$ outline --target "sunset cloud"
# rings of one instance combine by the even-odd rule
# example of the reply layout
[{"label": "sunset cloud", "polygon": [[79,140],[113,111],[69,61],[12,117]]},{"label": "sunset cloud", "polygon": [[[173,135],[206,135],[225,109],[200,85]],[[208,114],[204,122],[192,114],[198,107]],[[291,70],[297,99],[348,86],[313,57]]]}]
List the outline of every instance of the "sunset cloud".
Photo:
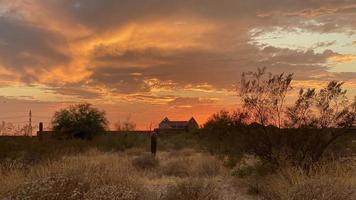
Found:
[{"label": "sunset cloud", "polygon": [[[187,115],[198,114],[194,109],[204,108],[210,112],[226,106],[233,107],[238,104],[235,95],[241,73],[265,66],[273,73],[288,72],[294,73],[297,86],[312,86],[322,82],[336,79],[351,83],[347,86],[351,92],[355,91],[356,59],[354,54],[356,37],[356,3],[348,0],[320,0],[310,1],[258,0],[244,1],[240,0],[178,1],[156,0],[152,1],[130,0],[107,0],[103,1],[91,0],[54,0],[50,1],[34,0],[0,0],[0,92],[7,92],[9,87],[32,87],[61,101],[91,101],[106,108],[115,105],[121,108],[128,106],[136,106],[158,115],[166,115],[168,109],[179,110],[184,108]],[[33,95],[36,101],[49,101],[42,95]],[[133,112],[133,108],[121,112],[116,116],[122,116],[126,113]],[[178,117],[184,117],[176,111],[170,110]]]}]

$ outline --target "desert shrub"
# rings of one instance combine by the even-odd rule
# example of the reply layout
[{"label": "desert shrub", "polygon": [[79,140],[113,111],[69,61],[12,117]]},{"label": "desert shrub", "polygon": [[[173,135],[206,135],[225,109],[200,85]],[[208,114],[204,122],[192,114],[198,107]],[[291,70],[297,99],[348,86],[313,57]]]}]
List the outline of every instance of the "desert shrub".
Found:
[{"label": "desert shrub", "polygon": [[261,187],[263,189],[260,193],[264,199],[269,200],[301,200],[299,199],[308,200],[316,200],[314,199],[323,200],[351,200],[355,197],[353,196],[355,188],[353,188],[347,183],[342,180],[336,178],[330,179],[325,179],[308,179],[298,183],[287,189],[283,190],[276,191],[269,188]]},{"label": "desert shrub", "polygon": [[162,166],[161,171],[162,175],[168,176],[183,177],[188,177],[190,174],[190,169],[191,171],[189,164],[191,161],[188,159],[181,159],[183,158],[179,159],[170,160]]},{"label": "desert shrub", "polygon": [[200,179],[187,179],[187,180],[177,183],[168,187],[167,193],[163,196],[162,200],[185,200],[189,199],[200,200],[215,200],[220,199],[219,196],[216,184],[215,183]]},{"label": "desert shrub", "polygon": [[201,139],[201,142],[208,151],[214,154],[221,154],[229,156],[234,158],[231,160],[239,161],[235,158],[241,158],[244,152],[244,143],[242,139],[242,131],[245,126],[245,121],[248,114],[238,112],[230,113],[226,111],[221,111],[211,116],[207,122],[205,123],[200,135]]},{"label": "desert shrub", "polygon": [[136,200],[140,199],[140,191],[137,190],[131,187],[128,187],[124,185],[111,185],[106,186],[103,186],[90,191],[91,192],[86,193],[84,199],[87,200]]},{"label": "desert shrub", "polygon": [[[282,129],[272,126],[265,127],[256,123],[248,125],[239,124],[237,119],[234,119],[231,114],[224,112],[213,116],[207,123],[202,131],[201,137],[203,145],[212,153],[226,156],[225,165],[232,168],[240,161],[244,154],[249,154],[258,157],[264,164],[272,166],[272,168],[279,168],[286,164],[302,167],[306,169],[310,167],[314,164],[324,159],[328,159],[335,155],[340,155],[343,150],[351,145],[346,145],[351,139],[356,137],[344,133],[348,130],[338,129],[318,129],[312,128]],[[341,135],[336,138],[334,134]],[[333,144],[328,143],[333,139]],[[348,137],[347,140],[342,137]]]},{"label": "desert shrub", "polygon": [[[294,106],[290,107],[285,107],[285,99],[288,93],[291,89],[293,74],[285,74],[283,73],[274,75],[266,73],[266,68],[260,68],[255,72],[242,73],[241,84],[239,88],[239,94],[244,112],[231,113],[224,111],[213,115],[206,123],[202,131],[203,142],[208,150],[213,153],[218,153],[237,158],[241,157],[244,153],[252,154],[258,157],[264,162],[274,166],[274,168],[278,168],[283,167],[284,162],[307,169],[316,163],[324,159],[325,155],[333,148],[330,148],[339,138],[347,133],[347,129],[355,123],[356,119],[356,112],[354,104],[350,104],[346,95],[346,91],[342,88],[343,82],[332,81],[324,88],[317,92],[316,89],[301,90]],[[285,119],[286,123],[282,123]]]},{"label": "desert shrub", "polygon": [[321,161],[332,158],[335,153],[341,152],[341,148],[346,148],[339,145],[340,148],[332,148],[333,146],[328,143],[334,138],[334,134],[340,134],[339,139],[345,136],[344,132],[347,131],[342,129],[313,129],[309,128],[289,129],[280,129],[271,126],[267,127],[262,127],[258,125],[254,125],[247,129],[244,138],[246,145],[246,152],[250,154],[258,156],[265,164],[273,165],[276,168],[282,167],[287,164],[303,168],[307,170],[315,164]]},{"label": "desert shrub", "polygon": [[32,200],[57,200],[61,199],[66,200],[70,200],[83,199],[84,195],[89,189],[88,184],[75,177],[53,176],[35,180],[24,184],[20,186],[16,189],[14,191],[10,191],[8,195],[5,199],[17,200],[25,200],[23,199]]},{"label": "desert shrub", "polygon": [[139,169],[150,170],[155,168],[159,166],[159,162],[153,155],[146,153],[148,154],[144,154],[132,160],[132,164],[135,168]]},{"label": "desert shrub", "polygon": [[288,199],[293,200],[305,199],[308,200],[318,199],[323,200],[353,200],[352,196],[354,192],[354,188],[352,188],[346,183],[341,180],[335,179],[329,179],[325,180],[321,179],[312,179],[305,182],[301,183],[297,185],[290,191],[288,195]]},{"label": "desert shrub", "polygon": [[195,174],[200,177],[211,177],[219,175],[222,169],[221,166],[221,162],[215,158],[211,156],[202,156],[199,158],[195,159],[196,164],[194,168]]},{"label": "desert shrub", "polygon": [[321,200],[351,200],[355,198],[356,184],[355,174],[349,169],[345,169],[344,166],[330,166],[326,165],[315,167],[312,171],[306,172],[302,169],[294,167],[282,170],[277,174],[271,175],[260,180],[259,189],[259,193],[265,200],[312,200],[316,199]]}]

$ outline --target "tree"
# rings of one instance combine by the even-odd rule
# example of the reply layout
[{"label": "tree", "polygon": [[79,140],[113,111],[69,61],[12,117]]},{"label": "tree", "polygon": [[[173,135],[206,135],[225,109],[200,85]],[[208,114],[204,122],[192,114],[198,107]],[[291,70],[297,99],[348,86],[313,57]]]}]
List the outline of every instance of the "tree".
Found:
[{"label": "tree", "polygon": [[248,72],[242,74],[241,82],[241,86],[239,91],[239,95],[241,98],[243,103],[243,107],[252,112],[253,116],[257,122],[264,126],[270,125],[274,125],[281,128],[282,124],[282,119],[284,111],[284,107],[285,99],[287,92],[291,90],[291,82],[293,78],[293,74],[286,74],[282,73],[277,75],[273,75],[269,73],[267,78],[266,68],[258,68],[257,72]]},{"label": "tree", "polygon": [[315,89],[310,89],[304,90],[304,88],[300,89],[298,98],[293,106],[288,107],[286,112],[286,116],[288,120],[285,123],[287,127],[299,128],[306,127],[313,127],[315,123],[316,119],[317,118],[313,115],[313,111],[312,109],[315,102],[316,93]]},{"label": "tree", "polygon": [[66,138],[70,138],[91,139],[105,130],[108,124],[105,114],[105,112],[101,111],[96,108],[92,107],[92,105],[87,103],[81,104],[73,105],[68,108],[57,111],[54,115],[52,123],[53,130],[61,136]]},{"label": "tree", "polygon": [[350,104],[346,95],[347,91],[342,89],[343,82],[332,81],[324,88],[323,88],[318,92],[314,89],[300,90],[298,98],[293,106],[287,108],[287,123],[289,127],[300,128],[304,127],[325,128],[348,128],[352,126],[355,121],[356,116],[355,115],[355,103]]},{"label": "tree", "polygon": [[[284,104],[286,95],[291,89],[292,74],[279,74],[266,76],[266,68],[257,69],[257,72],[242,73],[241,87],[239,93],[244,109],[252,115],[257,124],[251,124],[243,138],[246,144],[246,151],[255,155],[268,163],[277,166],[284,160],[306,168],[310,167],[312,163],[318,162],[329,148],[339,138],[344,135],[355,122],[356,118],[356,103],[350,104],[346,96],[346,91],[342,87],[344,82],[330,81],[326,87],[317,92],[316,89],[300,89],[298,98],[293,106],[285,108]],[[288,120],[283,124],[287,129],[281,129],[283,117]]]},{"label": "tree", "polygon": [[317,125],[321,128],[328,128],[335,127],[346,128],[348,125],[345,124],[345,118],[348,114],[350,112],[348,102],[346,95],[347,91],[342,89],[343,82],[330,81],[326,88],[321,89],[316,99],[316,104],[319,114],[318,118],[319,124]]},{"label": "tree", "polygon": [[287,93],[292,89],[291,82],[293,78],[293,74],[285,74],[283,73],[275,75],[266,72],[266,67],[262,68],[258,68],[256,72],[252,72],[242,73],[240,90],[239,91],[239,96],[241,97],[243,108],[252,116],[255,123],[247,129],[247,133],[244,134],[244,140],[246,144],[246,148],[247,152],[251,153],[270,163],[276,164],[278,163],[277,158],[274,153],[279,147],[274,133],[275,131],[273,127],[267,127],[271,125],[275,127],[282,128],[282,121],[285,107],[284,106]]}]

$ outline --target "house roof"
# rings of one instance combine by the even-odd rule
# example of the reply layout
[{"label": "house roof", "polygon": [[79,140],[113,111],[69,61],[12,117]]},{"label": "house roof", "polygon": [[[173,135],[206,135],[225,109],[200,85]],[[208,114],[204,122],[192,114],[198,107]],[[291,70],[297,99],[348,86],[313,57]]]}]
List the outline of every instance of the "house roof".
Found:
[{"label": "house roof", "polygon": [[167,125],[173,128],[184,128],[188,126],[191,121],[192,121],[196,122],[194,118],[189,119],[191,120],[185,121],[170,121],[167,117],[159,124],[162,125]]}]

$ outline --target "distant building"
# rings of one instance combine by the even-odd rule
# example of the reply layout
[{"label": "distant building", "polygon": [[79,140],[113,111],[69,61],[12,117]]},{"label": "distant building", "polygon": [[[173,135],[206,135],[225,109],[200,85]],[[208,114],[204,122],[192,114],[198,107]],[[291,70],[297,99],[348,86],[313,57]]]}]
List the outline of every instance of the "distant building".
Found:
[{"label": "distant building", "polygon": [[167,118],[163,119],[159,126],[158,130],[161,131],[187,131],[199,128],[199,126],[196,120],[192,117],[190,120],[186,121],[172,121]]}]

